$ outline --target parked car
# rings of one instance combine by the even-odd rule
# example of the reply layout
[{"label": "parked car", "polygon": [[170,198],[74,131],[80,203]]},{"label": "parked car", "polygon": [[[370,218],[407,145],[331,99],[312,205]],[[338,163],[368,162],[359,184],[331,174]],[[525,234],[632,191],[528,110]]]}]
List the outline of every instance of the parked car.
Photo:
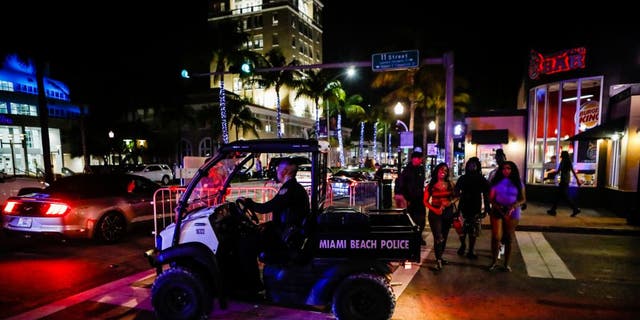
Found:
[{"label": "parked car", "polygon": [[130,170],[129,173],[145,177],[153,181],[160,182],[164,185],[168,185],[174,178],[172,169],[166,164],[146,164],[137,166]]},{"label": "parked car", "polygon": [[355,170],[339,170],[334,173],[328,179],[332,189],[334,198],[344,197],[349,195],[349,188],[353,185],[361,181],[366,181],[370,180],[367,174],[361,171]]},{"label": "parked car", "polygon": [[110,243],[122,240],[129,228],[135,223],[153,219],[153,194],[162,186],[146,178],[135,175],[116,173],[112,174],[78,174],[56,180],[49,186],[43,189],[27,188],[18,192],[19,196],[14,196],[7,199],[2,206],[2,226],[7,232],[28,235],[57,235],[70,238],[88,238]]},{"label": "parked car", "polygon": [[275,178],[276,174],[276,169],[278,165],[283,158],[288,158],[293,159],[294,162],[299,166],[305,164],[311,164],[311,160],[307,157],[303,156],[292,156],[288,157],[275,157],[270,159],[266,175],[268,179],[272,179]]}]

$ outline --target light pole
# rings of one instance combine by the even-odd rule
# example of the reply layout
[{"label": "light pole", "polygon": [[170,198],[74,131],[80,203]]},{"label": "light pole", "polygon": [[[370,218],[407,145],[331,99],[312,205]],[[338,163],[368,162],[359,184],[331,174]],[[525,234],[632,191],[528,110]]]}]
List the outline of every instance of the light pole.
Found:
[{"label": "light pole", "polygon": [[108,133],[109,143],[109,150],[110,148],[109,155],[109,160],[111,165],[114,165],[114,161],[113,156],[114,158],[113,151],[113,140],[115,136],[114,132],[111,129]]}]

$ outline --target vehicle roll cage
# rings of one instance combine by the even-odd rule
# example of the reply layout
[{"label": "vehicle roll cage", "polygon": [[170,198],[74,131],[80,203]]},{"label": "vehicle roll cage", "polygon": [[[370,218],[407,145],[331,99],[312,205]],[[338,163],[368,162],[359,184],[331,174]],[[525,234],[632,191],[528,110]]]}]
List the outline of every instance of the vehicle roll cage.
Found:
[{"label": "vehicle roll cage", "polygon": [[217,195],[216,203],[221,203],[233,178],[247,162],[254,159],[257,153],[276,153],[289,154],[310,153],[312,165],[311,170],[311,189],[310,193],[311,213],[315,218],[321,212],[326,197],[327,187],[326,175],[327,171],[326,158],[319,142],[315,139],[285,138],[280,139],[238,140],[221,146],[216,154],[207,160],[197,171],[187,186],[178,203],[175,210],[175,228],[171,245],[179,244],[182,220],[189,207],[189,199],[201,179],[207,176],[211,168],[223,160],[237,155],[245,158],[236,163],[232,171],[226,178],[221,189]]}]

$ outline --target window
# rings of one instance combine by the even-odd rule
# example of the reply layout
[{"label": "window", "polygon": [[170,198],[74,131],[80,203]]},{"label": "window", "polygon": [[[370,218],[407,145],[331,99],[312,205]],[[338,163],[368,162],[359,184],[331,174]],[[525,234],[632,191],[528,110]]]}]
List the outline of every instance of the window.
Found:
[{"label": "window", "polygon": [[276,13],[274,13],[272,17],[272,24],[273,26],[277,26],[279,21],[278,20],[278,14]]},{"label": "window", "polygon": [[[593,127],[600,123],[601,105],[602,77],[569,80],[544,85],[530,89],[529,98],[529,141],[527,159],[527,183],[543,183],[544,172],[543,164],[550,160],[551,156],[559,157],[560,151],[568,151],[575,164],[576,171],[593,172],[594,178],[597,167],[597,143],[593,141],[572,141],[568,139],[580,132]],[[555,182],[547,180],[548,184]]]},{"label": "window", "polygon": [[212,141],[210,137],[205,137],[200,141],[199,148],[199,155],[202,157],[208,157],[212,155]]},{"label": "window", "polygon": [[276,34],[275,32],[272,36],[272,46],[278,46],[279,44],[279,40],[277,32]]}]

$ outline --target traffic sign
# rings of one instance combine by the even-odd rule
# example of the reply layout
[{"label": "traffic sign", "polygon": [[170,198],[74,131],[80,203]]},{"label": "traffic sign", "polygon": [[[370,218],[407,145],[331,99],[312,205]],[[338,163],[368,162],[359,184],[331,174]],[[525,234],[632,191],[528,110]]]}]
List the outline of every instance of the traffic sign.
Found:
[{"label": "traffic sign", "polygon": [[419,50],[408,50],[406,51],[393,52],[381,53],[377,53],[372,55],[372,71],[382,71],[399,70],[406,69],[415,68],[419,67]]}]

